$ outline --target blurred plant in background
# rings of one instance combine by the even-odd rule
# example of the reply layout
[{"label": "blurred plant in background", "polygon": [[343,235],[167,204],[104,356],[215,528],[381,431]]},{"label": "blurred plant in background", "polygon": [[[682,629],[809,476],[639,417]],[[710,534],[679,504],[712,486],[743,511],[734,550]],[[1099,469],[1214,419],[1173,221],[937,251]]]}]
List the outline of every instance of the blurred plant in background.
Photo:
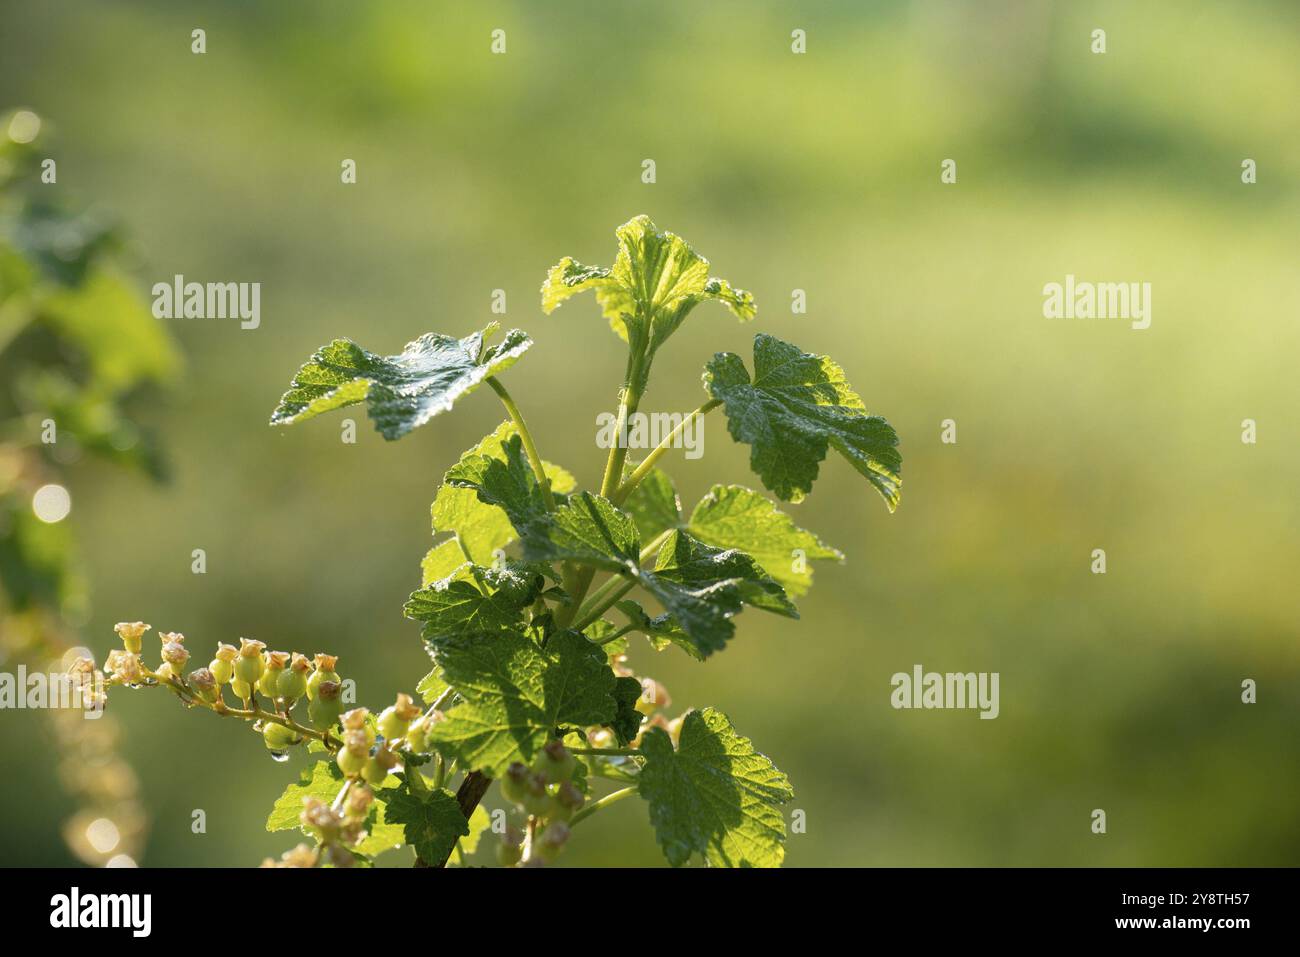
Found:
[{"label": "blurred plant in background", "polygon": [[[17,110],[0,120],[0,666],[47,673],[66,672],[80,659],[92,657],[77,639],[88,615],[87,590],[76,561],[65,475],[88,457],[102,458],[160,481],[166,473],[153,439],[125,411],[132,395],[169,379],[179,366],[176,350],[117,265],[125,250],[115,225],[92,212],[72,213],[47,200],[57,179],[56,161],[43,152],[42,118],[28,110]],[[103,713],[92,720],[80,709],[49,708],[60,779],[80,807],[62,828],[68,846],[89,864],[131,865],[139,858],[148,821],[138,800],[136,774],[115,751],[120,727]]]}]

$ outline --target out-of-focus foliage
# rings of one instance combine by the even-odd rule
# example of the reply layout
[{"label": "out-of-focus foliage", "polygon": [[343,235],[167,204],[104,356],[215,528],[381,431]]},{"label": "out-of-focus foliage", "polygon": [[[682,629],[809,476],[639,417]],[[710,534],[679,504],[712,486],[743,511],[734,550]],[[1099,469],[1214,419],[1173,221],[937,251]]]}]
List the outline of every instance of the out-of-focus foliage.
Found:
[{"label": "out-of-focus foliage", "polygon": [[[127,414],[126,403],[135,392],[166,382],[178,368],[176,349],[118,265],[123,251],[119,231],[93,212],[72,213],[56,200],[57,171],[41,132],[42,118],[28,109],[0,115],[0,662],[46,671],[65,671],[84,647],[76,635],[88,616],[86,587],[76,558],[68,508],[42,508],[39,490],[55,488],[65,497],[69,476],[87,458],[99,458],[162,479],[165,467],[154,440]],[[115,754],[116,725],[110,720],[85,720],[80,713],[49,712],[63,784],[81,807],[62,828],[71,851],[91,864],[139,857],[145,817],[136,800],[133,770]]]}]

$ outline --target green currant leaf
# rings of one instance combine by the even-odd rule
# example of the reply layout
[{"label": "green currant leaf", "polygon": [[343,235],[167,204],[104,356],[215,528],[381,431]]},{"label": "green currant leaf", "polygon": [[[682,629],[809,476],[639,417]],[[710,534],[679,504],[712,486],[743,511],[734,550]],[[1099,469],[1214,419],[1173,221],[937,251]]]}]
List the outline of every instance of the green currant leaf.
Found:
[{"label": "green currant leaf", "polygon": [[[431,508],[434,533],[454,531],[461,547],[457,550],[479,564],[491,563],[495,550],[503,548],[516,538],[516,533],[507,515],[500,507],[480,501],[476,488],[444,483],[439,489]],[[461,464],[471,459],[492,458],[508,464],[505,442],[519,434],[512,421],[506,421],[474,447],[461,455]],[[564,494],[576,487],[576,479],[565,469],[545,461],[543,467],[554,493]]]},{"label": "green currant leaf", "polygon": [[470,565],[457,539],[452,537],[432,547],[421,560],[421,586],[426,587],[438,581],[461,576],[462,569],[467,575]]},{"label": "green currant leaf", "polygon": [[[657,467],[651,469],[622,505],[623,509],[633,516],[643,542],[648,542],[664,531],[680,526],[682,517],[679,497],[671,478]],[[624,469],[624,479],[633,470],[634,466],[630,462]]]},{"label": "green currant leaf", "polygon": [[729,631],[714,647],[709,647],[710,643],[699,640],[686,633],[673,619],[671,614],[666,613],[656,616],[650,616],[636,600],[625,599],[616,603],[616,607],[626,615],[635,628],[643,634],[656,651],[662,651],[671,644],[677,645],[693,657],[701,661],[715,650],[721,650],[730,635]]},{"label": "green currant leaf", "polygon": [[426,705],[432,706],[441,696],[449,686],[442,676],[439,668],[435,667],[419,681],[416,687],[417,692]]},{"label": "green currant leaf", "polygon": [[532,471],[525,458],[520,437],[513,434],[504,440],[500,450],[504,455],[466,455],[444,475],[444,483],[454,488],[471,490],[481,504],[499,508],[520,536],[526,538],[536,524],[545,520],[547,512],[542,492]]},{"label": "green currant leaf", "polygon": [[[332,759],[322,759],[302,771],[298,781],[290,784],[276,801],[266,822],[266,831],[273,832],[298,828],[307,834],[300,821],[304,798],[314,797],[328,804],[332,803],[344,785],[345,778]],[[366,825],[366,836],[353,848],[356,852],[371,857],[400,846],[403,841],[401,829],[386,822],[383,791],[377,791]],[[384,784],[393,785],[398,784],[398,778],[390,774]]]},{"label": "green currant leaf", "polygon": [[543,515],[522,534],[525,558],[543,561],[572,560],[613,572],[635,571],[639,560],[640,545],[636,526],[631,517],[614,506],[605,498],[584,491],[576,494],[549,516]]},{"label": "green currant leaf", "polygon": [[444,860],[454,847],[456,840],[470,835],[470,827],[454,795],[444,789],[431,790],[416,795],[405,787],[385,789],[377,793],[377,798],[384,800],[386,823],[402,825],[405,843],[413,847],[421,860],[430,864],[437,864]]},{"label": "green currant leaf", "polygon": [[[824,543],[813,534],[795,525],[791,518],[763,496],[749,489],[734,485],[715,485],[696,506],[686,527],[696,539],[722,549],[737,548],[752,556],[759,565],[791,595],[805,594],[812,582],[812,572],[806,561],[817,559],[843,560],[843,554]],[[796,552],[802,553],[802,561],[796,563]]]},{"label": "green currant leaf", "polygon": [[603,640],[608,638],[619,630],[617,626],[605,619],[597,619],[583,630],[584,636],[600,646],[610,660],[627,652],[627,639],[625,635],[611,640]]},{"label": "green currant leaf", "polygon": [[616,679],[615,688],[613,694],[616,706],[616,714],[608,726],[614,731],[620,746],[625,746],[635,738],[639,732],[643,716],[635,707],[642,693],[641,682],[634,677],[621,676]]},{"label": "green currant leaf", "polygon": [[430,332],[408,344],[400,355],[384,357],[369,352],[347,339],[338,339],[318,350],[296,375],[271,416],[271,425],[288,425],[314,417],[318,414],[365,401],[376,428],[387,440],[395,440],[450,408],[457,399],[478,387],[486,378],[508,369],[533,343],[522,330],[510,330],[498,346],[486,347],[486,342],[499,327],[493,322],[484,329],[460,340]]},{"label": "green currant leaf", "polygon": [[544,577],[531,567],[506,561],[500,566],[482,568],[471,566],[473,580],[462,578],[444,579],[412,593],[404,607],[405,617],[425,623],[421,633],[423,639],[433,645],[456,635],[488,633],[519,628],[523,621],[523,611],[536,601],[545,584]]},{"label": "green currant leaf", "polygon": [[639,780],[639,793],[649,804],[650,819],[663,852],[672,866],[682,866],[696,853],[703,855],[708,865],[732,867],[778,867],[784,858],[785,820],[778,806],[794,798],[787,777],[765,756],[755,751],[750,740],[738,734],[724,713],[708,708],[689,713],[683,722],[678,748],[674,750],[671,737],[661,728],[646,731],[641,748],[646,761]]},{"label": "green currant leaf", "polygon": [[723,401],[732,438],[751,445],[751,466],[767,488],[783,500],[798,502],[809,492],[830,446],[840,453],[874,486],[892,512],[899,502],[901,457],[897,450],[898,438],[893,428],[883,418],[868,414],[861,399],[849,386],[840,367],[826,356],[816,357],[772,336],[759,334],[754,344],[754,375],[752,381],[740,357],[732,353],[718,353],[707,363],[704,380],[711,397]]},{"label": "green currant leaf", "polygon": [[333,802],[345,782],[343,776],[332,760],[320,760],[310,767],[303,769],[297,782],[289,784],[275,802],[266,822],[267,831],[272,832],[300,827],[300,816],[302,812],[304,797],[315,797],[328,804]]},{"label": "green currant leaf", "polygon": [[641,214],[617,229],[618,251],[612,268],[585,266],[567,256],[551,269],[541,290],[543,311],[549,314],[572,295],[593,289],[603,312],[615,332],[638,349],[647,348],[649,360],[699,302],[716,299],[743,321],[752,319],[756,312],[752,296],[721,279],[709,277],[709,262],[695,253],[685,241],[672,233],[660,231],[648,217]]},{"label": "green currant leaf", "polygon": [[438,644],[434,656],[446,679],[466,701],[431,728],[430,739],[444,756],[456,758],[464,768],[480,770],[496,778],[513,761],[529,762],[560,725],[587,726],[611,722],[617,710],[613,695],[615,681],[602,650],[574,631],[552,632],[544,648],[520,633],[458,636]]}]

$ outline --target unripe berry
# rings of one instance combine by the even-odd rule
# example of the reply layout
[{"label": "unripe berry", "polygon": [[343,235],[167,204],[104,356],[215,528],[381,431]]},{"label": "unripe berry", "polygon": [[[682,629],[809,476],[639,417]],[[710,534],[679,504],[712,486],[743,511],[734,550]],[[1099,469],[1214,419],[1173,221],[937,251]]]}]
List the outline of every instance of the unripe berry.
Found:
[{"label": "unripe berry", "polygon": [[407,745],[411,751],[419,753],[428,750],[428,735],[434,723],[432,717],[421,715],[411,723],[404,737]]},{"label": "unripe berry", "polygon": [[[236,678],[248,685],[255,685],[264,673],[265,663],[261,655],[266,645],[259,641],[241,638],[241,645],[234,667],[234,673]],[[247,694],[240,697],[247,699]]]},{"label": "unripe berry", "polygon": [[422,710],[412,702],[412,698],[404,693],[398,693],[395,704],[385,709],[380,715],[377,722],[379,731],[388,741],[404,737],[409,727],[411,721],[420,716]]},{"label": "unripe berry", "polygon": [[347,732],[345,736],[344,745],[339,751],[336,757],[336,761],[341,771],[347,776],[351,777],[359,775],[369,760],[369,750],[364,741],[364,734],[360,732]]},{"label": "unripe berry", "polygon": [[496,856],[499,864],[504,867],[512,867],[520,862],[521,854],[521,847],[524,837],[523,832],[510,825],[502,836],[496,850]]},{"label": "unripe berry", "polygon": [[306,692],[309,699],[315,699],[318,688],[322,681],[340,682],[338,676],[335,672],[337,661],[337,656],[318,653],[315,657],[315,669],[307,680],[307,688]]},{"label": "unripe berry", "polygon": [[307,675],[310,665],[306,657],[298,653],[294,653],[289,665],[280,674],[277,681],[277,696],[285,699],[287,707],[292,707],[295,702],[307,692]]},{"label": "unripe berry", "polygon": [[548,826],[537,841],[535,847],[536,854],[544,861],[548,863],[553,862],[559,855],[570,835],[570,830],[567,824],[561,821],[555,821]]},{"label": "unripe berry", "polygon": [[217,684],[223,686],[231,682],[234,674],[234,665],[238,655],[237,649],[228,644],[219,643],[214,658],[208,666]]},{"label": "unripe berry", "polygon": [[557,820],[567,821],[585,804],[585,797],[577,787],[570,781],[565,781],[555,790],[552,817]]},{"label": "unripe berry", "polygon": [[522,804],[527,790],[527,781],[530,775],[528,768],[520,762],[513,762],[507,769],[506,773],[501,780],[501,788],[502,796],[507,800],[517,805]]},{"label": "unripe berry", "polygon": [[364,785],[359,783],[353,785],[349,791],[345,806],[345,816],[351,820],[364,820],[374,800],[374,794],[372,790]]},{"label": "unripe berry", "polygon": [[154,673],[160,683],[169,686],[174,674],[171,665],[164,661]]},{"label": "unripe berry", "polygon": [[250,685],[236,677],[231,680],[230,685],[231,689],[240,700],[246,702],[249,700],[252,690]]},{"label": "unripe berry", "polygon": [[320,731],[324,731],[334,726],[340,716],[342,705],[340,697],[340,684],[330,681],[321,683],[318,689],[317,696],[308,703],[308,716],[314,728]]},{"label": "unripe berry", "polygon": [[133,654],[139,654],[142,648],[142,638],[144,633],[149,630],[151,626],[142,622],[120,622],[115,625],[116,632],[122,640],[125,650]]},{"label": "unripe berry", "polygon": [[267,722],[263,730],[264,743],[269,750],[276,752],[282,752],[300,740],[293,730],[277,723]]},{"label": "unripe berry", "polygon": [[524,809],[528,814],[542,818],[549,817],[554,807],[554,801],[547,789],[544,779],[536,774],[529,774],[525,782],[525,790],[521,803]]},{"label": "unripe berry", "polygon": [[258,679],[257,686],[260,693],[271,699],[278,697],[278,680],[289,661],[290,655],[284,652],[273,651],[266,654],[265,668],[260,679]]},{"label": "unripe berry", "polygon": [[558,783],[569,779],[576,767],[576,760],[560,740],[552,740],[546,744],[534,759],[533,770],[544,779],[545,783]]},{"label": "unripe berry", "polygon": [[192,671],[188,676],[188,683],[197,696],[209,704],[215,702],[217,695],[217,684],[210,670],[206,668],[202,668]]},{"label": "unripe berry", "polygon": [[341,723],[344,729],[350,731],[360,731],[364,733],[367,748],[375,743],[375,733],[368,720],[370,714],[367,708],[359,707],[345,712],[341,717]]}]

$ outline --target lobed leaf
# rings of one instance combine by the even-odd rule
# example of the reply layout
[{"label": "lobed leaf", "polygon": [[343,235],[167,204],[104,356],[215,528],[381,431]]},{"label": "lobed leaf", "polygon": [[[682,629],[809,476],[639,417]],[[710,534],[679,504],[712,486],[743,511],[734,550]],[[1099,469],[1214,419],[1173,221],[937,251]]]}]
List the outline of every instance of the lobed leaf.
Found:
[{"label": "lobed leaf", "polygon": [[457,840],[470,834],[470,827],[454,795],[445,789],[429,790],[420,794],[413,793],[406,787],[394,787],[377,792],[376,798],[385,802],[386,822],[402,826],[404,842],[414,848],[420,859],[428,864],[439,864],[450,854]]},{"label": "lobed leaf", "polygon": [[486,343],[499,327],[493,322],[480,331],[460,339],[429,333],[408,344],[399,355],[383,357],[369,352],[348,339],[338,339],[318,350],[296,375],[271,416],[271,425],[290,425],[322,413],[366,401],[371,419],[385,439],[394,440],[451,408],[456,400],[477,388],[484,380],[509,368],[533,343],[521,330],[510,330],[499,345],[487,347]]},{"label": "lobed leaf", "polygon": [[587,726],[612,722],[618,710],[614,698],[615,679],[602,650],[574,631],[557,631],[551,635],[544,648],[519,632],[454,637],[439,644],[434,654],[446,680],[465,701],[431,729],[430,739],[445,756],[456,758],[464,768],[479,770],[495,778],[513,761],[529,762],[561,725]]},{"label": "lobed leaf", "polygon": [[732,438],[751,445],[751,466],[767,488],[784,500],[798,502],[809,492],[830,446],[844,456],[879,492],[892,512],[898,505],[901,484],[897,434],[885,419],[867,413],[860,397],[849,387],[839,366],[825,356],[814,356],[772,336],[759,334],[754,344],[754,373],[752,381],[739,355],[718,352],[707,364],[703,381],[711,396],[723,402]]},{"label": "lobed leaf", "polygon": [[765,756],[755,750],[750,740],[738,734],[724,713],[709,708],[686,715],[676,751],[668,733],[656,727],[645,732],[641,749],[646,760],[639,779],[639,793],[648,802],[650,819],[664,855],[672,866],[681,866],[698,852],[710,866],[743,867],[777,867],[784,860],[785,822],[779,806],[793,799],[793,792],[785,775]]}]

